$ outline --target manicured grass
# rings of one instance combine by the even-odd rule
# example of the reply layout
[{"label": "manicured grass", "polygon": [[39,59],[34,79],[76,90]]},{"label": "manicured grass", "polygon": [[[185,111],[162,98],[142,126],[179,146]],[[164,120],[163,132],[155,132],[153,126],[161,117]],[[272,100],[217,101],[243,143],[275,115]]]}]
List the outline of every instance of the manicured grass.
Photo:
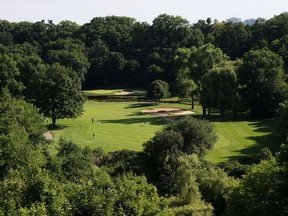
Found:
[{"label": "manicured grass", "polygon": [[[85,103],[84,107],[85,113],[76,119],[68,119],[60,120],[56,123],[63,129],[53,130],[51,132],[56,142],[61,136],[62,136],[71,140],[76,143],[81,147],[88,146],[92,148],[98,147],[102,147],[105,152],[127,149],[141,151],[143,143],[151,138],[166,123],[161,116],[153,116],[149,114],[142,114],[140,110],[158,107],[176,107],[189,109],[190,105],[180,104],[161,104],[156,106],[152,103],[126,102],[99,102],[90,100]],[[93,139],[93,132],[97,133],[95,139]],[[94,123],[92,123],[92,118],[94,119]]]},{"label": "manicured grass", "polygon": [[[73,141],[81,147],[88,146],[92,148],[98,147],[102,147],[105,152],[127,149],[139,151],[142,150],[142,144],[152,138],[156,132],[160,130],[166,123],[161,116],[155,116],[148,114],[142,114],[141,110],[145,109],[163,107],[173,107],[177,108],[190,109],[190,104],[166,103],[162,103],[156,106],[152,103],[136,102],[99,102],[90,100],[85,103],[84,107],[85,111],[84,114],[76,119],[68,119],[60,120],[56,123],[63,129],[52,130],[53,139],[56,141],[62,136]],[[210,119],[215,125],[217,133],[219,138],[214,148],[208,152],[206,159],[215,163],[235,158],[241,156],[255,156],[259,154],[260,150],[266,146],[270,148],[274,152],[278,150],[280,142],[275,129],[275,119],[259,120],[225,120],[215,117]],[[197,105],[195,109],[197,115],[194,117],[201,117],[201,108]],[[51,151],[55,153],[55,143]],[[96,137],[92,138],[95,131]],[[93,117],[94,123],[91,122]],[[143,124],[147,121],[147,125]]]},{"label": "manicured grass", "polygon": [[214,148],[208,152],[206,159],[212,162],[216,163],[243,156],[248,157],[258,157],[260,152],[262,148],[267,147],[274,152],[278,151],[281,141],[275,128],[275,119],[267,119],[263,120],[254,120],[232,121],[215,121],[216,130],[219,138]]}]

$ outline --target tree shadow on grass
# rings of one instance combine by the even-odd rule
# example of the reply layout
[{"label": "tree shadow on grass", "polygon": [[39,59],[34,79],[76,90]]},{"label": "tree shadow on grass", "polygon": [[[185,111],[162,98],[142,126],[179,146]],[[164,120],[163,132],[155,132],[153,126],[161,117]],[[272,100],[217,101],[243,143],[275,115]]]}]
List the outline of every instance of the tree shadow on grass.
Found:
[{"label": "tree shadow on grass", "polygon": [[69,126],[65,125],[61,125],[61,124],[53,126],[54,125],[50,124],[46,126],[49,131],[52,131],[61,130]]},{"label": "tree shadow on grass", "polygon": [[131,108],[142,108],[149,107],[154,105],[154,103],[133,103],[128,105],[124,108],[126,109]]},{"label": "tree shadow on grass", "polygon": [[152,117],[143,118],[139,118],[135,117],[135,118],[122,119],[104,120],[100,120],[101,124],[109,123],[114,124],[136,124],[143,123],[143,125],[163,125],[167,122],[162,118],[164,117],[158,117],[150,118]]},{"label": "tree shadow on grass", "polygon": [[235,151],[235,152],[241,156],[237,156],[225,157],[230,159],[231,160],[235,160],[247,162],[256,162],[260,160],[261,156],[261,149],[265,148],[265,147],[269,148],[273,155],[277,152],[279,152],[281,143],[284,141],[283,138],[278,131],[277,131],[275,118],[270,119],[256,120],[250,123],[249,125],[253,126],[255,132],[264,133],[268,133],[268,134],[257,136],[250,136],[246,137],[246,139],[254,141],[255,144],[251,146]]}]

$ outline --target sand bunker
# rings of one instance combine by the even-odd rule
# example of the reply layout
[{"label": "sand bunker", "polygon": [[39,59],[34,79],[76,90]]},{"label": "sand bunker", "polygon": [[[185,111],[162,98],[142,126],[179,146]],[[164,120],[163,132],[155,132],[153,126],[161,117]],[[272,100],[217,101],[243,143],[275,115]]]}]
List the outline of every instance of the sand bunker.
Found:
[{"label": "sand bunker", "polygon": [[168,116],[169,114],[180,115],[185,115],[194,114],[194,112],[189,110],[184,110],[177,108],[157,108],[153,109],[149,109],[143,110],[140,112],[149,114],[153,115],[162,116]]},{"label": "sand bunker", "polygon": [[53,137],[51,133],[49,131],[47,132],[46,132],[43,134],[45,138],[45,139],[50,140],[52,140]]},{"label": "sand bunker", "polygon": [[128,95],[133,93],[134,92],[123,91],[119,91],[114,93],[116,94],[114,95]]}]

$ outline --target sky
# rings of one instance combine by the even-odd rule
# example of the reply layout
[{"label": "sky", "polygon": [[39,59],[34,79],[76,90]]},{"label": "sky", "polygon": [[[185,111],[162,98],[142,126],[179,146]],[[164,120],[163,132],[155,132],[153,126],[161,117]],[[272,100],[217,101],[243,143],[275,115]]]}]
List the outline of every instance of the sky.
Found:
[{"label": "sky", "polygon": [[206,20],[209,16],[213,20],[224,21],[229,18],[233,17],[237,17],[243,20],[251,18],[262,18],[269,19],[284,12],[288,12],[288,4],[287,0],[240,0],[236,1],[232,0],[0,0],[0,19],[12,22],[28,21],[33,22],[44,20],[51,20],[56,24],[63,20],[68,20],[73,21],[81,25],[89,22],[95,17],[101,17],[114,15],[119,16],[125,16],[134,18],[140,22],[147,22],[151,24],[153,20],[160,14],[177,15],[187,19],[191,24],[196,22],[200,19]]}]

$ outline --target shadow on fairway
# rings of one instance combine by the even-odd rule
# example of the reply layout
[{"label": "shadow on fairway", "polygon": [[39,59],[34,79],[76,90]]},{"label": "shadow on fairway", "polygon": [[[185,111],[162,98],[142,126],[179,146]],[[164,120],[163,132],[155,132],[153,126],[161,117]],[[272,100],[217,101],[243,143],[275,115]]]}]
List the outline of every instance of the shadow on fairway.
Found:
[{"label": "shadow on fairway", "polygon": [[[146,126],[153,125],[164,125],[166,123],[163,118],[164,117],[160,117],[148,118],[150,117],[144,118],[140,118],[134,117],[136,118],[123,119],[105,120],[100,120],[101,123],[106,124],[104,123],[117,124],[137,124],[142,123],[143,125],[148,125]],[[146,121],[146,124],[145,123]]]},{"label": "shadow on fairway", "polygon": [[52,131],[61,130],[67,127],[66,125],[61,125],[61,124],[54,126],[51,124],[50,124],[46,126],[48,130]]},{"label": "shadow on fairway", "polygon": [[125,109],[132,108],[143,108],[153,106],[153,103],[132,103],[134,104],[130,104],[125,107]]},{"label": "shadow on fairway", "polygon": [[265,148],[266,147],[270,149],[273,154],[273,155],[280,150],[280,146],[284,139],[279,133],[277,130],[275,120],[274,118],[271,119],[266,119],[252,122],[248,125],[255,127],[254,131],[257,132],[270,133],[260,136],[249,136],[245,138],[255,142],[256,143],[252,146],[247,147],[237,151],[235,151],[241,155],[237,156],[225,157],[230,159],[231,160],[235,160],[247,162],[258,162],[261,156],[261,149]]}]

